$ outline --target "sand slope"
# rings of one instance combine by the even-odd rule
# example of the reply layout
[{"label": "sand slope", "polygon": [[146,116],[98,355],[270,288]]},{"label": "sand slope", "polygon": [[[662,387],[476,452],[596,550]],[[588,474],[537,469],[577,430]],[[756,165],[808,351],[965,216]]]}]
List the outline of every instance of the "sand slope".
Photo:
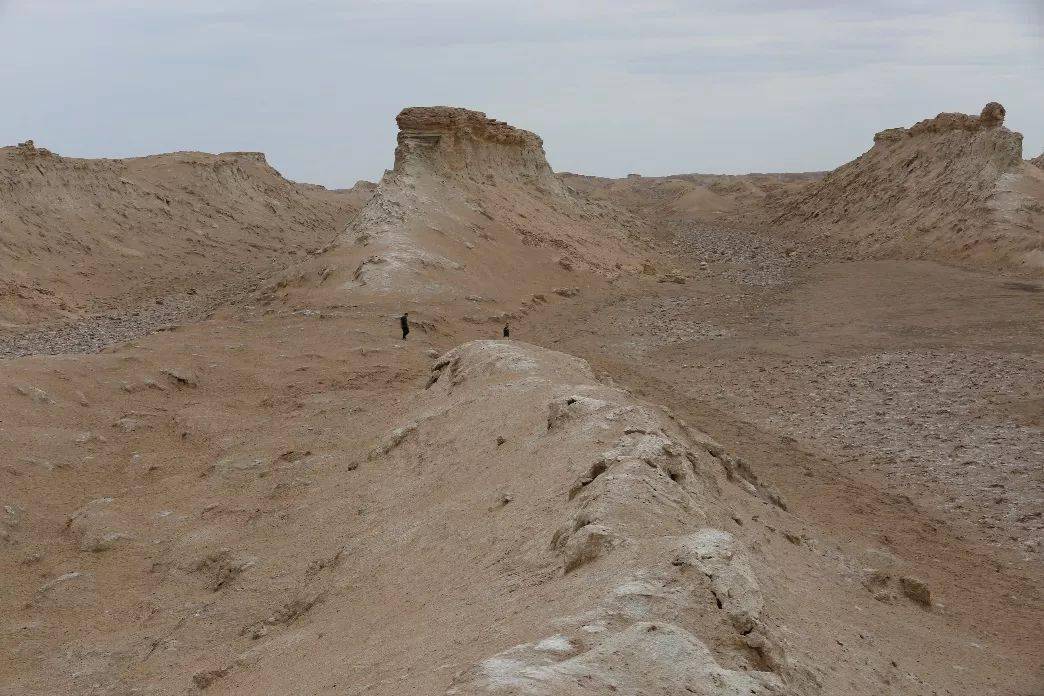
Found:
[{"label": "sand slope", "polygon": [[944,113],[908,128],[891,128],[875,135],[873,148],[805,189],[771,204],[769,231],[812,241],[841,256],[905,258],[928,257],[982,266],[1001,267],[1036,274],[1044,273],[1044,192],[1039,171],[1022,160],[1022,136],[1003,127],[1004,109],[997,103],[988,104],[979,117]]},{"label": "sand slope", "polygon": [[681,174],[658,177],[633,174],[623,179],[613,179],[568,173],[559,174],[565,184],[594,197],[611,201],[618,206],[656,218],[664,222],[709,223],[730,225],[748,224],[769,198],[784,195],[822,177],[822,172],[751,174],[741,175]]},{"label": "sand slope", "polygon": [[331,229],[361,205],[362,190],[337,192],[284,180],[259,153],[226,153],[218,155],[185,152],[117,160],[91,160],[61,157],[30,142],[0,151],[0,328],[43,320],[74,319],[82,315],[137,305],[147,301],[232,282],[240,283],[261,272],[271,272],[294,257],[328,242]]}]

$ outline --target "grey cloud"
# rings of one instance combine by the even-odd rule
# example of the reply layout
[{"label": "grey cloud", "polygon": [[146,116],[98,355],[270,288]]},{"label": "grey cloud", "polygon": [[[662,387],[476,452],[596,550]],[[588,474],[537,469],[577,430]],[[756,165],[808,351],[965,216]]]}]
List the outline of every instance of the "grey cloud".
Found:
[{"label": "grey cloud", "polygon": [[[542,134],[553,165],[599,174],[830,168],[864,150],[874,131],[948,110],[976,110],[989,98],[1008,105],[1011,125],[1025,129],[1027,151],[1040,150],[1043,136],[1033,118],[1044,110],[1044,95],[1037,82],[1044,66],[1033,8],[1028,3],[914,2],[699,2],[627,0],[517,3],[470,0],[291,1],[203,0],[157,3],[145,0],[0,0],[0,77],[8,94],[19,94],[18,109],[0,110],[0,143],[32,138],[60,152],[81,156],[128,155],[175,149],[263,149],[288,177],[338,186],[377,176],[391,161],[396,110],[409,104],[444,103],[474,107]],[[807,125],[827,113],[830,123]]]}]

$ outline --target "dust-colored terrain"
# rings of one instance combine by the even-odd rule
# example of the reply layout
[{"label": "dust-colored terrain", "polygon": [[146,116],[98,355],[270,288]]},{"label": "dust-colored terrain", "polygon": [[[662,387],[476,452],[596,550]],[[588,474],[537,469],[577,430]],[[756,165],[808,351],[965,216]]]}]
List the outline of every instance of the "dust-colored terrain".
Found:
[{"label": "dust-colored terrain", "polygon": [[709,233],[756,230],[763,240],[776,240],[788,248],[799,242],[821,259],[926,259],[972,268],[981,268],[1039,278],[1044,276],[1044,156],[1022,160],[1022,134],[1004,128],[1004,107],[990,102],[978,117],[946,112],[908,128],[890,128],[875,134],[873,148],[854,160],[828,173],[723,175],[681,174],[664,177],[629,176],[625,179],[609,179],[572,174],[560,175],[570,187],[654,219],[660,227],[703,225]]},{"label": "dust-colored terrain", "polygon": [[[879,219],[830,191],[867,185],[859,201],[875,200],[886,181],[844,174],[606,180],[551,172],[537,136],[462,108],[430,107],[402,111],[394,166],[378,184],[335,193],[286,182],[253,157],[184,155],[63,166],[91,172],[107,221],[131,216],[122,237],[61,227],[58,216],[100,216],[92,193],[30,195],[18,169],[3,192],[2,240],[18,273],[0,367],[0,694],[883,694],[1038,694],[1043,682],[1041,585],[1044,297],[1034,278],[1017,278],[1030,247],[1018,229],[949,266],[919,256],[955,260],[937,227],[918,246],[849,244]],[[176,186],[201,192],[169,228],[135,196],[117,197],[122,168],[182,159]],[[170,287],[210,294],[210,303],[120,332],[107,329],[171,294],[152,290],[154,276]],[[782,200],[792,214],[815,201],[832,223],[803,234],[765,224]],[[979,191],[979,148],[961,146],[932,156]],[[220,252],[197,256],[189,229],[219,209]],[[67,260],[41,239],[81,239],[93,253]],[[69,340],[54,320],[100,332],[96,343]],[[108,239],[137,250],[154,265],[137,269]],[[111,279],[96,290],[74,276],[80,266]],[[413,331],[400,341],[398,315],[408,310]],[[234,186],[213,181],[226,168],[239,171]],[[937,225],[957,219],[944,199]],[[960,137],[996,136],[976,126]]]},{"label": "dust-colored terrain", "polygon": [[[152,330],[190,312],[196,315],[307,253],[313,253],[332,240],[334,227],[361,206],[370,189],[365,182],[350,190],[334,191],[284,180],[259,153],[225,153],[220,155],[186,152],[118,160],[89,160],[61,157],[28,141],[16,147],[0,148],[0,327],[0,355],[39,353],[50,333],[66,335],[63,350],[96,350],[105,345],[104,330],[92,330],[94,324],[109,325],[109,332],[124,340],[142,332],[136,325]],[[129,322],[126,310],[133,307],[139,314]]]},{"label": "dust-colored terrain", "polygon": [[780,212],[770,221],[788,234],[830,249],[831,253],[863,257],[926,257],[972,265],[1011,269],[1044,276],[1044,172],[1022,159],[1022,135],[1003,127],[1004,107],[990,102],[978,117],[946,112],[908,128],[892,128],[875,134],[873,147],[857,159],[833,171],[820,182],[775,204]]},{"label": "dust-colored terrain", "polygon": [[721,226],[748,228],[752,226],[768,201],[805,188],[826,175],[822,172],[750,174],[742,175],[681,174],[661,177],[649,177],[633,174],[624,179],[611,179],[568,173],[559,175],[567,185],[594,198],[612,201],[616,205],[657,218],[661,223],[665,220],[699,221]]}]

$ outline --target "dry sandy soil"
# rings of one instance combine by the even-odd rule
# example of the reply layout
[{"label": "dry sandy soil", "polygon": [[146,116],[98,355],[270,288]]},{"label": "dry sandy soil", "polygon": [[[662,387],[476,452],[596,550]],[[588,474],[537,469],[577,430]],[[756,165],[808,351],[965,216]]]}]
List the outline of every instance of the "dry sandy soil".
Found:
[{"label": "dry sandy soil", "polygon": [[124,341],[170,323],[175,317],[202,316],[299,257],[317,251],[332,240],[341,221],[359,209],[374,185],[362,182],[350,190],[334,191],[284,180],[261,153],[233,152],[216,155],[186,152],[119,160],[88,160],[62,157],[28,142],[0,149],[0,327],[23,336],[21,343],[0,345],[0,356],[99,350],[111,336]]},{"label": "dry sandy soil", "polygon": [[[606,180],[550,172],[537,136],[466,110],[435,107],[403,110],[394,168],[377,184],[334,193],[287,182],[254,156],[193,154],[62,166],[93,177],[67,196],[68,175],[20,189],[23,162],[54,158],[19,148],[0,200],[5,267],[13,269],[0,350],[0,694],[780,694],[1040,694],[1044,678],[1042,579],[1044,295],[1027,258],[1027,236],[990,217],[975,220],[1001,238],[989,251],[962,256],[937,240],[843,251],[879,218],[859,209],[877,190],[841,200],[833,182],[849,182],[852,163],[830,174]],[[120,176],[145,189],[177,186],[203,192],[177,212],[178,225],[121,190]],[[981,139],[1003,127],[972,122],[947,132],[949,171],[966,176]],[[774,219],[803,199],[840,218],[804,235]],[[195,254],[189,227],[227,210],[211,238],[216,256]],[[875,188],[893,152],[856,172]],[[205,305],[170,303],[170,294],[191,289],[210,298]],[[140,321],[143,302],[170,309],[156,321]],[[122,240],[102,231],[132,209]],[[400,341],[397,316],[409,310],[413,331]],[[972,213],[943,201],[939,220]],[[60,217],[99,219],[107,221],[72,229]],[[213,183],[229,168],[238,184]],[[106,248],[112,239],[144,256]]]}]

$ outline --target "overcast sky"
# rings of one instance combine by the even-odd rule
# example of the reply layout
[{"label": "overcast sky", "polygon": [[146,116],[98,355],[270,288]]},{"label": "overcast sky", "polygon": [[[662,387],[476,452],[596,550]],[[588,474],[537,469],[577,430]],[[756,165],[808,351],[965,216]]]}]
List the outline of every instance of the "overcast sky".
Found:
[{"label": "overcast sky", "polygon": [[741,1],[623,0],[584,1],[402,0],[0,0],[0,145],[34,138],[37,144],[69,156],[133,156],[173,150],[262,150],[286,177],[338,187],[362,178],[374,180],[392,163],[396,113],[406,105],[444,104],[474,108],[542,135],[553,168],[609,176],[695,172],[801,171],[833,168],[870,148],[873,132],[948,111],[978,112],[985,102],[997,99],[1008,109],[1007,126],[1024,133],[1026,158],[1044,149],[1044,0]]}]

